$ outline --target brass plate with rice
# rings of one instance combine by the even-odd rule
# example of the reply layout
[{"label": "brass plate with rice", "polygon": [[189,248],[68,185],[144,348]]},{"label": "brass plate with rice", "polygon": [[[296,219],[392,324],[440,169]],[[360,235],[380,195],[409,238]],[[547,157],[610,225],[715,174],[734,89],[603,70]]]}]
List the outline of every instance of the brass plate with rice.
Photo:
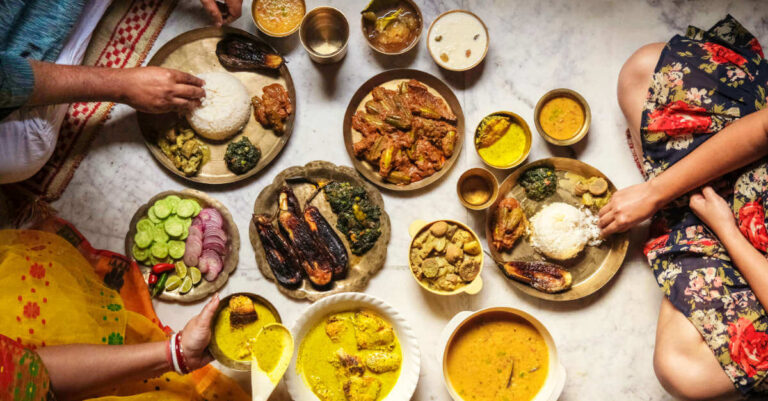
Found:
[{"label": "brass plate with rice", "polygon": [[[324,193],[320,193],[310,203],[316,206],[344,243],[349,257],[349,267],[345,278],[333,282],[330,288],[321,290],[313,287],[306,277],[298,288],[290,289],[278,284],[266,259],[266,255],[254,223],[249,223],[249,234],[258,267],[264,276],[275,283],[279,291],[289,297],[297,299],[306,299],[313,302],[327,296],[342,292],[361,291],[366,287],[368,280],[384,266],[391,233],[390,219],[385,209],[383,199],[379,191],[359,176],[354,169],[344,166],[338,166],[326,161],[313,161],[304,166],[296,166],[285,169],[277,175],[272,183],[263,189],[256,199],[254,206],[254,214],[265,214],[276,217],[278,209],[278,198],[287,178],[305,178],[313,181],[330,180],[345,182],[364,187],[371,202],[379,207],[381,211],[380,222],[381,234],[371,249],[359,256],[352,253],[346,236],[336,229],[337,218],[327,201]],[[315,187],[308,183],[289,184],[303,208],[307,199],[315,192]]]},{"label": "brass plate with rice", "polygon": [[[366,81],[353,95],[346,110],[343,122],[343,131],[345,146],[355,168],[369,181],[380,187],[395,191],[411,191],[426,187],[442,178],[454,165],[460,154],[464,139],[464,116],[459,102],[452,90],[443,82],[434,76],[421,71],[409,69],[397,69],[383,72]],[[362,134],[352,127],[352,117],[359,110],[364,110],[366,102],[372,99],[371,91],[378,86],[382,86],[387,89],[392,89],[402,82],[411,80],[412,78],[427,86],[430,93],[442,99],[456,116],[456,130],[457,136],[455,146],[451,157],[447,158],[441,169],[423,179],[404,185],[399,185],[386,181],[370,163],[355,156],[353,145],[362,138]]]},{"label": "brass plate with rice", "polygon": [[[278,82],[286,89],[293,107],[293,111],[285,122],[285,132],[278,137],[273,130],[262,127],[253,115],[253,109],[247,123],[242,131],[223,141],[216,142],[205,139],[198,135],[195,136],[209,147],[211,156],[209,161],[201,167],[197,175],[187,176],[175,167],[171,161],[158,146],[158,138],[185,118],[174,113],[158,114],[137,113],[138,120],[146,145],[157,161],[173,173],[186,180],[207,184],[224,184],[240,181],[253,176],[263,169],[278,156],[290,137],[293,128],[296,111],[296,99],[295,88],[287,66],[283,65],[274,73],[263,71],[228,70],[220,64],[216,54],[216,44],[227,35],[239,35],[264,44],[271,49],[269,45],[250,33],[232,27],[206,27],[186,32],[169,41],[156,52],[147,65],[177,69],[194,75],[205,72],[219,71],[232,73],[247,87],[249,97],[262,95],[262,87]],[[229,170],[224,160],[224,156],[229,143],[238,139],[245,135],[261,152],[261,157],[256,166],[242,175],[238,175]]]},{"label": "brass plate with rice", "polygon": [[[563,202],[577,207],[581,206],[580,199],[571,193],[568,189],[559,184],[565,180],[565,173],[570,172],[586,177],[601,177],[607,181],[609,191],[614,194],[617,189],[601,171],[585,163],[575,159],[554,157],[539,160],[522,166],[504,180],[500,186],[498,198],[488,210],[486,217],[486,237],[494,261],[542,261],[547,259],[532,248],[526,237],[518,239],[512,251],[500,253],[489,243],[492,236],[494,215],[500,202],[505,198],[511,196],[517,199],[528,219],[535,215],[543,206],[555,202]],[[627,233],[613,234],[598,246],[587,246],[577,257],[563,262],[552,261],[564,267],[572,274],[573,280],[571,288],[563,292],[551,294],[539,291],[525,284],[510,279],[509,282],[523,292],[537,298],[555,301],[565,301],[579,299],[592,294],[607,284],[620,268],[624,260],[629,242]],[[542,201],[538,202],[526,197],[524,188],[517,181],[523,173],[530,168],[540,166],[554,167],[558,180],[558,185],[555,193]]]}]

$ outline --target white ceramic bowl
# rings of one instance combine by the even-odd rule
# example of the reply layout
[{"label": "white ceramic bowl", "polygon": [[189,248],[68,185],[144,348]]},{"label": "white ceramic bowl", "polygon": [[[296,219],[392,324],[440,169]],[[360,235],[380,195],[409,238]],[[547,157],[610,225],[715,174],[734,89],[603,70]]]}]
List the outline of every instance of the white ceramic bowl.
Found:
[{"label": "white ceramic bowl", "polygon": [[380,315],[392,324],[402,349],[402,362],[400,374],[398,381],[383,401],[401,401],[410,400],[415,390],[419,378],[420,364],[420,349],[415,335],[407,321],[391,306],[378,298],[362,293],[354,293],[350,292],[333,295],[325,298],[311,305],[294,323],[291,330],[294,337],[297,350],[285,375],[285,379],[292,401],[320,401],[297,371],[296,362],[300,348],[306,334],[320,321],[330,314],[364,308],[372,310]]},{"label": "white ceramic bowl", "polygon": [[537,394],[531,401],[557,401],[563,390],[566,379],[566,372],[559,360],[557,350],[552,336],[543,324],[530,314],[519,309],[508,307],[491,307],[474,312],[466,311],[457,313],[444,328],[441,334],[438,352],[441,357],[441,365],[443,372],[443,380],[447,390],[454,401],[465,401],[454,390],[447,377],[445,361],[445,356],[448,350],[449,341],[452,341],[454,336],[458,329],[477,317],[488,313],[501,312],[520,317],[527,321],[537,329],[542,336],[547,346],[549,352],[548,373],[546,380]]}]

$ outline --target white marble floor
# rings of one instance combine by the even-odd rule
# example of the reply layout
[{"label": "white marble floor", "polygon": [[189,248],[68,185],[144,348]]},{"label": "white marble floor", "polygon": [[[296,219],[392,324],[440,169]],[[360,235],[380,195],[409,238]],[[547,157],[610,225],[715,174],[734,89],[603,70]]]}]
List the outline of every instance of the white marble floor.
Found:
[{"label": "white marble floor", "polygon": [[[118,105],[61,199],[54,204],[62,216],[75,224],[98,247],[121,252],[130,219],[136,208],[160,190],[196,187],[220,199],[234,215],[243,239],[247,238],[249,218],[256,195],[281,169],[319,159],[350,166],[341,134],[343,112],[354,90],[368,78],[389,68],[406,67],[427,71],[447,81],[459,97],[470,131],[487,113],[501,109],[515,111],[532,124],[533,107],[540,96],[551,88],[568,87],[581,92],[591,105],[593,120],[589,137],[571,149],[555,149],[536,136],[529,161],[556,155],[575,156],[607,173],[619,188],[637,183],[641,178],[633,163],[624,139],[625,124],[616,101],[615,90],[619,67],[634,50],[647,42],[665,41],[691,24],[707,28],[730,12],[764,43],[768,43],[768,14],[763,1],[580,0],[510,1],[467,0],[419,1],[427,25],[443,10],[466,8],[482,17],[490,30],[491,47],[484,65],[466,74],[451,74],[440,70],[429,57],[423,40],[411,53],[394,59],[372,54],[359,31],[359,12],[366,1],[330,0],[323,2],[307,0],[308,9],[326,3],[341,9],[349,17],[352,31],[347,58],[335,66],[313,65],[296,37],[272,41],[286,56],[299,94],[294,135],[280,157],[267,169],[246,183],[220,187],[193,186],[174,177],[156,163],[141,141],[133,109]],[[661,295],[640,251],[646,228],[633,229],[631,250],[623,267],[611,283],[592,297],[573,303],[548,303],[523,295],[507,283],[494,266],[483,270],[484,290],[476,296],[437,298],[420,289],[407,272],[407,225],[414,219],[453,218],[481,228],[483,215],[467,212],[456,199],[455,182],[463,170],[481,165],[468,140],[457,164],[444,180],[411,196],[384,192],[387,210],[393,221],[393,233],[386,266],[370,283],[366,292],[384,299],[397,308],[414,326],[422,347],[422,372],[414,400],[449,400],[448,393],[444,390],[435,342],[444,325],[456,312],[506,304],[530,311],[547,325],[556,341],[569,377],[561,400],[670,400],[653,375],[652,358],[656,318]],[[276,305],[286,322],[291,323],[308,304],[284,298],[257,270],[252,247],[245,239],[240,254],[240,265],[221,293],[248,290],[262,294]],[[153,49],[181,33],[207,23],[197,0],[181,0]],[[159,317],[178,330],[202,305],[156,304]],[[250,0],[242,18],[232,25],[256,33],[249,16]],[[272,399],[289,400],[283,387]]]}]

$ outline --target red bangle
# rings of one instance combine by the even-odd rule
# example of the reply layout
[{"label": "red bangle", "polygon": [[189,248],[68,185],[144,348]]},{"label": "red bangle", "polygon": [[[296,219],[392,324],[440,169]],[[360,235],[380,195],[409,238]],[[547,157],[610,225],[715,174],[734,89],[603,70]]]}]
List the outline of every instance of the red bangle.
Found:
[{"label": "red bangle", "polygon": [[175,369],[173,363],[171,347],[171,343],[170,339],[165,342],[167,342],[166,351],[166,360],[168,363],[170,371],[174,371]]},{"label": "red bangle", "polygon": [[183,353],[181,342],[182,339],[181,332],[176,334],[176,356],[177,362],[182,373],[185,374],[190,373],[186,363]]}]

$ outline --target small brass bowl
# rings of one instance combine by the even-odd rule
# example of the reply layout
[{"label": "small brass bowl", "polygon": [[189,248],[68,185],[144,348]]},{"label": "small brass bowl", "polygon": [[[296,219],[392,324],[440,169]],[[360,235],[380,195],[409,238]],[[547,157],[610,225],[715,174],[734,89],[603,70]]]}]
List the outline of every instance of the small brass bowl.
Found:
[{"label": "small brass bowl", "polygon": [[[532,135],[529,126],[523,118],[513,112],[505,111],[499,111],[490,114],[483,118],[476,128],[474,138],[474,146],[478,155],[485,164],[493,168],[500,169],[512,169],[524,163],[530,153],[532,141]],[[486,160],[480,155],[477,142],[477,139],[480,133],[480,128],[484,119],[495,115],[500,115],[508,117],[522,128],[525,136],[526,143],[521,156],[515,161],[506,165],[496,165],[492,164]]]},{"label": "small brass bowl", "polygon": [[[482,210],[486,209],[495,202],[499,192],[498,182],[493,173],[486,169],[482,168],[472,168],[461,175],[457,183],[457,193],[460,201],[464,207],[473,210]],[[467,199],[467,192],[478,186],[486,188],[478,188],[487,190],[488,198],[482,202],[478,203],[474,203]]]},{"label": "small brass bowl", "polygon": [[239,293],[234,293],[222,298],[214,314],[214,317],[211,323],[211,339],[208,348],[214,358],[223,365],[238,371],[251,371],[251,362],[235,360],[228,357],[222,352],[217,343],[216,338],[215,326],[221,312],[224,308],[228,306],[231,298],[238,295],[244,295],[261,304],[268,308],[275,317],[277,323],[282,323],[281,317],[273,304],[263,297],[252,293],[244,292]]},{"label": "small brass bowl", "polygon": [[388,55],[399,55],[407,52],[417,45],[421,37],[423,29],[423,17],[420,9],[413,0],[400,0],[400,2],[408,5],[415,13],[419,22],[419,26],[418,31],[411,42],[404,48],[398,51],[390,52],[376,46],[369,37],[369,34],[374,28],[375,23],[369,22],[363,17],[361,17],[361,27],[363,35],[367,43],[372,49],[381,54]]},{"label": "small brass bowl", "polygon": [[[332,7],[323,6],[315,8],[305,15],[302,21],[300,29],[300,39],[302,44],[312,60],[317,63],[323,64],[339,62],[344,57],[347,51],[347,46],[349,38],[349,25],[347,20],[343,13],[337,9]],[[325,51],[324,48],[328,48],[331,51]]]},{"label": "small brass bowl", "polygon": [[[278,33],[270,31],[263,27],[258,21],[255,14],[256,6],[260,0],[253,0],[251,4],[251,17],[254,24],[258,30],[268,36],[278,38],[290,36],[294,33],[299,29],[301,25],[301,20],[290,30],[285,32]],[[301,1],[306,16],[306,4],[304,0]]]},{"label": "small brass bowl", "polygon": [[[534,116],[535,125],[540,136],[548,142],[555,145],[562,146],[566,146],[574,144],[578,142],[586,136],[589,130],[591,123],[591,113],[590,108],[586,100],[578,92],[568,89],[561,88],[551,90],[542,96],[535,107]],[[584,123],[577,133],[571,138],[563,140],[557,139],[550,136],[545,132],[540,123],[540,114],[543,107],[548,101],[557,97],[568,97],[580,104],[584,113]]]}]

